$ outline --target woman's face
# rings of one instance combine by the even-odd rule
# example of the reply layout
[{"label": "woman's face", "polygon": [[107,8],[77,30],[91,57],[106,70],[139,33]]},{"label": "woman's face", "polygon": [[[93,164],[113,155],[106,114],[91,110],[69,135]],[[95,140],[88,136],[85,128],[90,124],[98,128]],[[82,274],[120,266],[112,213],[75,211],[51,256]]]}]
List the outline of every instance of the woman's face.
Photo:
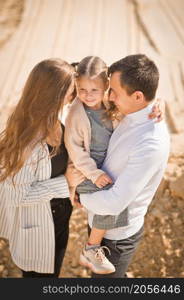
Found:
[{"label": "woman's face", "polygon": [[62,107],[68,103],[70,103],[73,98],[74,93],[75,89],[75,85],[73,80],[71,84],[72,85],[70,85],[66,94],[64,100]]}]

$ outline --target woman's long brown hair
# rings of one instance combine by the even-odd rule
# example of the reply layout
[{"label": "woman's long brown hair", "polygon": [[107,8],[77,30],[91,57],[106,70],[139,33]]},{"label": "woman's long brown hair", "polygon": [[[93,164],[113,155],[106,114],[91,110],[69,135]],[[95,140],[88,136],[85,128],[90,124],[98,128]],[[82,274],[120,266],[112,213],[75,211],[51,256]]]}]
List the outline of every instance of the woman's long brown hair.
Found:
[{"label": "woman's long brown hair", "polygon": [[[74,69],[71,65],[64,61],[59,59],[49,59],[42,61],[35,66],[31,72],[24,87],[22,95],[17,105],[8,120],[4,131],[0,135],[0,181],[4,180],[9,176],[13,177],[21,168],[33,149],[39,142],[43,143],[49,135],[53,132],[58,120],[58,115],[61,109],[67,92],[74,79],[73,80]],[[56,144],[56,148],[60,147]]]}]

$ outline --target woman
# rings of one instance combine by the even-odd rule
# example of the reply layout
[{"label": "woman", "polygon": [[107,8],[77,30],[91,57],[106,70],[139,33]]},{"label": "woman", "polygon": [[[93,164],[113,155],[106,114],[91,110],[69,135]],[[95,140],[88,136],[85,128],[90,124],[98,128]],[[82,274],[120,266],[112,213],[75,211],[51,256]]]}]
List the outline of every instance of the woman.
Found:
[{"label": "woman", "polygon": [[68,155],[64,143],[64,126],[59,122],[58,117],[61,113],[64,102],[69,100],[72,96],[74,91],[74,68],[64,61],[57,59],[51,59],[42,61],[35,66],[31,72],[25,85],[21,98],[9,119],[5,129],[0,136],[0,236],[7,238],[9,240],[10,250],[13,260],[23,272],[23,277],[58,277],[67,245],[69,229],[69,221],[72,210],[67,182],[64,175],[67,165]]}]

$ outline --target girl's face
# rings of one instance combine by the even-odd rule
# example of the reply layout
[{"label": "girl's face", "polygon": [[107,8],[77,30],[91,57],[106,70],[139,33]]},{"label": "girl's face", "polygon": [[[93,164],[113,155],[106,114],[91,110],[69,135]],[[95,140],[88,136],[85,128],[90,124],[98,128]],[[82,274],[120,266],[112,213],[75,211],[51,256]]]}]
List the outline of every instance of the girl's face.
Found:
[{"label": "girl's face", "polygon": [[108,81],[106,86],[101,78],[98,78],[92,79],[86,76],[81,76],[80,78],[76,80],[77,89],[77,93],[78,97],[84,104],[92,109],[97,110],[95,109],[100,109],[101,107],[104,96],[105,91],[108,87]]}]

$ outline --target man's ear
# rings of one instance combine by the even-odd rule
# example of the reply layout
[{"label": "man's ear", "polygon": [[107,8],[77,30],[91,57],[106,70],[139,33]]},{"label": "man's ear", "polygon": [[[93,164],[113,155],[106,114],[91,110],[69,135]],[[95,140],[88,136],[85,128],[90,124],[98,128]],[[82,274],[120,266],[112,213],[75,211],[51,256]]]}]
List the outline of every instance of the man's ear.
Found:
[{"label": "man's ear", "polygon": [[135,91],[134,94],[134,99],[135,103],[139,105],[144,103],[145,101],[145,99],[144,94],[140,91]]}]

